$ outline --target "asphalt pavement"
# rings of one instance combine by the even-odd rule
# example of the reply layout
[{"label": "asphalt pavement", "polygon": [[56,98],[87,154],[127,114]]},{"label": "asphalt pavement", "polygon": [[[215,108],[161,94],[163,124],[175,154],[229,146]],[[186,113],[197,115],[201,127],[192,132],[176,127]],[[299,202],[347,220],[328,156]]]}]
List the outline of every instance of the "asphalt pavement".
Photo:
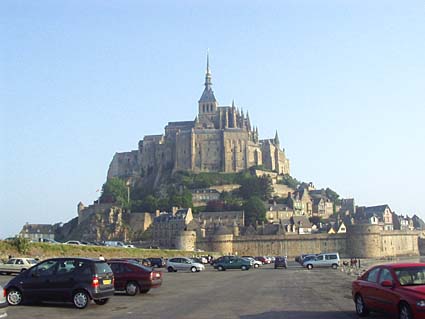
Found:
[{"label": "asphalt pavement", "polygon": [[[132,297],[117,293],[106,305],[101,306],[93,304],[82,310],[75,309],[71,304],[46,303],[8,307],[8,319],[41,318],[45,319],[92,318],[121,318],[139,318],[154,319],[158,318],[193,319],[221,318],[256,319],[341,319],[357,318],[354,309],[354,303],[351,298],[351,283],[354,277],[340,270],[326,269],[305,270],[294,262],[290,262],[288,269],[274,269],[273,264],[246,271],[237,270],[217,271],[208,265],[206,271],[198,273],[169,273],[164,271],[163,285],[146,293]],[[3,286],[12,277],[8,276],[0,276],[0,282]],[[372,315],[371,318],[385,318],[378,315]]]}]

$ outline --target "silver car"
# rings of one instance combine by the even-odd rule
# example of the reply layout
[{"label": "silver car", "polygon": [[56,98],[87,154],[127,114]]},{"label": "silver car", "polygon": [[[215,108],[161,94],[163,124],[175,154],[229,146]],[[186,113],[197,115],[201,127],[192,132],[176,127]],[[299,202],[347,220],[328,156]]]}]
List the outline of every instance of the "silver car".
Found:
[{"label": "silver car", "polygon": [[5,296],[6,294],[3,287],[1,285],[0,288],[0,318],[6,318],[7,316],[6,308],[8,305],[7,301]]},{"label": "silver car", "polygon": [[4,274],[3,273],[8,275],[12,273],[19,273],[24,271],[30,268],[36,264],[37,264],[37,261],[33,258],[11,258],[4,264],[0,264],[0,274]]},{"label": "silver car", "polygon": [[304,267],[310,270],[310,269],[322,267],[333,267],[331,268],[336,269],[338,268],[340,264],[340,260],[339,255],[338,253],[324,253],[318,255],[314,258],[303,262],[303,267]]},{"label": "silver car", "polygon": [[183,257],[175,257],[177,258],[172,258],[167,261],[167,265],[166,265],[168,272],[187,271],[195,272],[199,272],[205,270],[205,266],[189,258]]}]

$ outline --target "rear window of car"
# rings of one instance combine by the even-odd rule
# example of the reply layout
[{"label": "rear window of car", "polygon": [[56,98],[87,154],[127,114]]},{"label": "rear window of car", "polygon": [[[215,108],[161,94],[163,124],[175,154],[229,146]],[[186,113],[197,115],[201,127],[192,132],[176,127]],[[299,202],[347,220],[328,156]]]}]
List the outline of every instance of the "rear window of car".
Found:
[{"label": "rear window of car", "polygon": [[95,265],[96,273],[98,274],[111,273],[112,271],[108,264],[105,262],[96,262]]},{"label": "rear window of car", "polygon": [[132,266],[135,266],[144,270],[148,272],[150,272],[153,270],[149,267],[147,267],[143,265],[139,264],[135,264]]}]

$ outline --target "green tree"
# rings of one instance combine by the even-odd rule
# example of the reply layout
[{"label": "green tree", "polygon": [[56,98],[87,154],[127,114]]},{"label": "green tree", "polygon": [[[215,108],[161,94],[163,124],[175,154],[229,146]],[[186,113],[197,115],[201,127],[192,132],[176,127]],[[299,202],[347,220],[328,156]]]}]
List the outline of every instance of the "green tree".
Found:
[{"label": "green tree", "polygon": [[116,203],[123,207],[128,207],[129,205],[127,198],[128,192],[127,186],[125,181],[116,177],[108,179],[102,188],[102,194],[100,198],[100,202],[107,203]]},{"label": "green tree", "polygon": [[297,189],[301,184],[302,183],[295,178],[294,178],[288,174],[284,174],[282,180],[279,182],[286,185],[293,189]]},{"label": "green tree", "polygon": [[271,179],[267,176],[260,177],[250,177],[244,178],[241,182],[241,186],[239,190],[239,193],[242,198],[246,200],[254,196],[256,196],[264,200],[268,200],[271,196],[273,190],[272,185]]},{"label": "green tree", "polygon": [[259,222],[266,221],[266,207],[263,201],[259,197],[255,196],[253,196],[244,203],[243,207],[245,214],[245,225],[247,226],[251,224],[254,225],[257,221]]}]

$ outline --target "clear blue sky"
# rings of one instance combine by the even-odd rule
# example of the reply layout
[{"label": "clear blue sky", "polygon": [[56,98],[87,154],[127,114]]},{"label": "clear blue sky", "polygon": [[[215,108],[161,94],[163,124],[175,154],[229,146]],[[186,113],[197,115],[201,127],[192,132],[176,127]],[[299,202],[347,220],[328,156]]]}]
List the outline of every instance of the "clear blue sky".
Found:
[{"label": "clear blue sky", "polygon": [[206,49],[210,48],[210,59],[215,95],[221,105],[229,105],[232,100],[250,114],[251,122],[259,127],[260,138],[272,138],[276,129],[291,161],[292,176],[304,181],[313,181],[317,187],[330,187],[346,198],[355,197],[357,205],[377,205],[386,203],[398,213],[418,214],[424,219],[425,142],[425,5],[423,1],[242,1],[47,1],[2,0],[0,4],[0,112],[1,124],[0,172],[0,238],[16,234],[25,222],[36,223],[64,222],[76,216],[78,201],[89,204],[98,197],[96,191],[105,182],[108,166],[115,152],[137,149],[137,143],[146,134],[161,134],[168,121],[191,120],[197,115],[197,102],[203,90]]}]

